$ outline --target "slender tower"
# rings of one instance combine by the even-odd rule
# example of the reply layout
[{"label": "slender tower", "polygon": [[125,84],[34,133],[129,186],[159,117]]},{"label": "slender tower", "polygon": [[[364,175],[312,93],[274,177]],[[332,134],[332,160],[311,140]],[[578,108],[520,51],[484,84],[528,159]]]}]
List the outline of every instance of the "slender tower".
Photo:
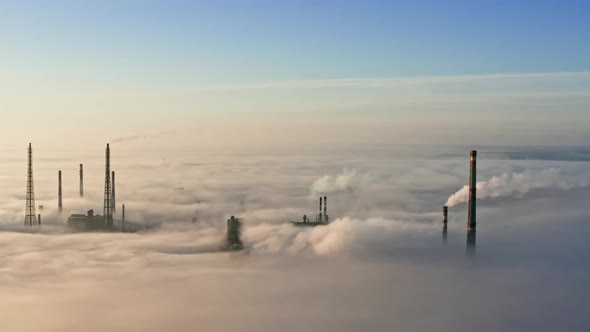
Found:
[{"label": "slender tower", "polygon": [[122,231],[125,232],[125,204],[123,204],[122,207]]},{"label": "slender tower", "polygon": [[111,203],[112,209],[112,213],[115,214],[116,212],[116,194],[115,175],[115,171],[112,171],[112,199]]},{"label": "slender tower", "polygon": [[62,201],[63,203],[62,196],[62,172],[63,171],[59,170],[58,175],[58,210],[60,214],[63,210],[63,206]]},{"label": "slender tower", "polygon": [[470,175],[469,192],[468,215],[468,231],[476,231],[476,163],[477,151],[472,150],[470,154]]},{"label": "slender tower", "polygon": [[323,222],[322,205],[322,198],[320,195],[319,202],[319,217],[318,219],[321,224]]},{"label": "slender tower", "polygon": [[448,208],[447,206],[443,206],[443,217],[442,224],[443,222],[442,239],[443,243],[446,243],[447,241],[447,232],[448,214]]},{"label": "slender tower", "polygon": [[329,218],[327,214],[327,196],[324,196],[324,208],[323,212],[324,222],[327,223],[329,222]]},{"label": "slender tower", "polygon": [[27,182],[26,205],[26,212],[24,226],[33,226],[38,225],[38,221],[35,208],[34,186],[33,179],[33,169],[32,162],[33,164],[32,153],[32,146],[30,142],[28,149],[28,165]]},{"label": "slender tower", "polygon": [[471,157],[470,162],[470,175],[469,194],[468,219],[467,246],[467,254],[472,256],[475,252],[476,244],[476,161],[477,151],[472,150],[470,154]]},{"label": "slender tower", "polygon": [[80,179],[80,185],[79,192],[80,198],[83,198],[84,196],[84,177],[83,164],[80,164],[80,169],[79,173]]},{"label": "slender tower", "polygon": [[108,143],[106,148],[105,167],[105,183],[104,200],[103,215],[106,228],[112,229],[113,223],[112,204],[111,197],[112,199],[111,184],[110,159],[110,147]]}]

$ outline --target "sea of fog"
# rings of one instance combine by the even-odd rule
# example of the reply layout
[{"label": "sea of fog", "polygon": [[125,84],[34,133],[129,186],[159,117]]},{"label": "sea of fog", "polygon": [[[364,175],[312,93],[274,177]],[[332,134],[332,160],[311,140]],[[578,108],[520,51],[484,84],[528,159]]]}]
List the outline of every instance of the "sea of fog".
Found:
[{"label": "sea of fog", "polygon": [[[585,313],[589,301],[590,249],[590,149],[577,147],[478,147],[478,221],[475,245],[467,246],[465,187],[469,178],[469,147],[369,146],[272,149],[221,149],[161,148],[130,142],[112,143],[112,168],[117,174],[117,218],[125,203],[127,220],[159,226],[145,233],[70,233],[65,226],[68,215],[93,209],[102,215],[104,179],[104,147],[83,151],[35,148],[34,169],[37,206],[42,204],[43,227],[28,230],[23,226],[26,188],[26,149],[3,149],[0,177],[0,325],[2,331],[400,331],[589,331],[590,317]],[[233,255],[221,251],[227,218],[233,215],[244,219],[243,239],[249,253]],[[328,195],[329,227],[295,228],[288,222],[317,214],[319,196]],[[57,170],[63,171],[64,213],[57,213]],[[78,198],[78,164],[85,166],[85,198]],[[440,211],[445,203],[450,206],[448,233],[443,237]]]}]

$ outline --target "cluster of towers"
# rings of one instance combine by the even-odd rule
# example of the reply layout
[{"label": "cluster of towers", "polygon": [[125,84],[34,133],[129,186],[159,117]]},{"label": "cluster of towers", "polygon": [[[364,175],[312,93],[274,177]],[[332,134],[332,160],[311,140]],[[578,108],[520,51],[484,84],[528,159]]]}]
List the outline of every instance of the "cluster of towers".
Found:
[{"label": "cluster of towers", "polygon": [[[113,224],[113,215],[116,211],[115,172],[110,170],[110,145],[107,144],[105,156],[105,178],[104,199],[103,212],[104,222],[107,228],[112,228]],[[30,142],[28,149],[27,191],[26,198],[25,226],[37,226],[41,225],[41,215],[36,215],[33,173],[33,152],[32,145]],[[62,214],[63,210],[62,175],[62,170],[58,170],[58,212]],[[80,198],[84,198],[84,167],[81,163],[79,166],[79,194]],[[123,208],[123,224],[125,219],[124,214],[124,205]]]},{"label": "cluster of towers", "polygon": [[[473,149],[470,153],[470,169],[469,192],[468,209],[467,232],[467,246],[468,250],[474,250],[476,243],[476,183],[477,185],[476,176],[476,167],[477,151]],[[443,242],[446,242],[447,236],[448,210],[448,206],[443,206]]]}]

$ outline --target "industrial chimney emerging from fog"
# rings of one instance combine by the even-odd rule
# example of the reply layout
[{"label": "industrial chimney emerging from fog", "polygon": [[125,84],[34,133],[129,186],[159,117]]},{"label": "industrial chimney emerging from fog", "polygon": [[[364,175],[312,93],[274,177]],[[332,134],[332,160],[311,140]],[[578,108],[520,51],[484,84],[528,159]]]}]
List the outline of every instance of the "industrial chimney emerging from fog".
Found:
[{"label": "industrial chimney emerging from fog", "polygon": [[115,171],[112,171],[112,184],[111,193],[112,191],[111,197],[112,197],[111,201],[112,209],[112,213],[115,214],[116,212],[116,190]]},{"label": "industrial chimney emerging from fog", "polygon": [[58,175],[58,211],[61,213],[63,210],[62,197],[62,172],[63,171],[59,170]]},{"label": "industrial chimney emerging from fog", "polygon": [[83,182],[84,177],[83,164],[80,164],[79,177],[80,175],[80,183],[79,194],[80,198],[83,198],[84,196],[84,180]]},{"label": "industrial chimney emerging from fog", "polygon": [[472,150],[470,154],[470,173],[469,192],[468,215],[468,231],[476,231],[476,163],[477,151]]},{"label": "industrial chimney emerging from fog", "polygon": [[443,206],[443,211],[442,209],[443,214],[443,218],[442,222],[445,228],[448,222],[448,206]]}]

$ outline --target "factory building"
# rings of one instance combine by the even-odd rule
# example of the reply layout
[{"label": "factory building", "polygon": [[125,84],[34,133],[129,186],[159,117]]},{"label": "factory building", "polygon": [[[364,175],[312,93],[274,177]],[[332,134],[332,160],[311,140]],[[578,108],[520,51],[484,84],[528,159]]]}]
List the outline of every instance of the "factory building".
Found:
[{"label": "factory building", "polygon": [[300,227],[312,227],[329,224],[330,219],[327,213],[327,196],[324,196],[322,201],[322,197],[319,198],[319,212],[316,216],[315,221],[310,220],[305,214],[303,217],[303,221],[299,222],[292,221],[291,224]]}]

